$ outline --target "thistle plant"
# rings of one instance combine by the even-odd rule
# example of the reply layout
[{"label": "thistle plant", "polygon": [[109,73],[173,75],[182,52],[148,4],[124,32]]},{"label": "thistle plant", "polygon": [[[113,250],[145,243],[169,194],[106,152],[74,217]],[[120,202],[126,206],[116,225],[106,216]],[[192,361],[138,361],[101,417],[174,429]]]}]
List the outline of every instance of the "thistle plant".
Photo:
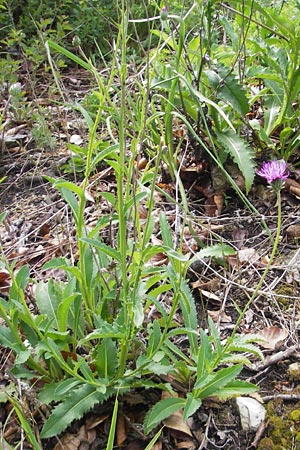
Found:
[{"label": "thistle plant", "polygon": [[231,337],[234,336],[246,312],[256,298],[259,291],[263,284],[273,262],[278,246],[280,238],[281,220],[281,191],[284,186],[284,181],[289,175],[286,162],[283,160],[273,160],[268,162],[264,162],[260,170],[256,171],[256,174],[260,176],[266,180],[270,186],[270,188],[274,190],[277,196],[277,228],[272,250],[269,260],[255,290],[242,311],[237,321]]}]

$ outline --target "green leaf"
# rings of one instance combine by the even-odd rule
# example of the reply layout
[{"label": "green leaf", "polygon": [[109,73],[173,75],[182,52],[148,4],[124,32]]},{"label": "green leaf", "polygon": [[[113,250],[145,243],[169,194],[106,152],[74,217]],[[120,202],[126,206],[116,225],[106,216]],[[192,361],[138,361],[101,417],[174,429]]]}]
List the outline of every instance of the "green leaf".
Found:
[{"label": "green leaf", "polygon": [[84,238],[80,239],[84,242],[89,244],[96,248],[102,252],[103,252],[109,256],[120,262],[121,261],[121,257],[120,253],[111,247],[107,245],[96,239]]},{"label": "green leaf", "polygon": [[157,320],[154,320],[152,324],[152,328],[149,334],[147,352],[147,357],[150,358],[159,350],[160,346],[162,333],[161,334],[160,326]]},{"label": "green leaf", "polygon": [[185,421],[185,423],[190,416],[191,416],[198,410],[202,403],[202,400],[198,398],[194,398],[192,393],[188,393],[185,407],[184,406],[183,421]]},{"label": "green leaf", "polygon": [[220,97],[232,106],[239,114],[244,115],[248,112],[249,108],[248,102],[245,91],[238,82],[235,78],[233,74],[227,74],[228,70],[224,67],[220,67],[218,72],[211,70],[206,70],[205,72],[211,85],[215,89],[217,89],[218,95]]},{"label": "green leaf", "polygon": [[192,260],[193,261],[197,260],[198,259],[202,259],[207,257],[218,258],[223,258],[226,256],[231,256],[236,254],[236,250],[230,246],[226,244],[217,244],[212,246],[204,248],[197,253],[196,254]]},{"label": "green leaf", "polygon": [[251,383],[245,381],[239,380],[234,380],[229,383],[224,387],[219,390],[216,394],[217,397],[224,400],[237,396],[248,395],[258,390],[257,386]]},{"label": "green leaf", "polygon": [[92,66],[82,59],[73,53],[69,51],[55,42],[49,39],[45,44],[46,48],[50,48],[49,47],[62,54],[87,70],[90,71]]},{"label": "green leaf", "polygon": [[207,374],[210,362],[211,362],[212,356],[212,351],[211,344],[207,335],[204,330],[200,331],[201,342],[199,352],[197,356],[197,380],[199,380],[204,376]]},{"label": "green leaf", "polygon": [[103,339],[102,343],[97,346],[95,350],[94,357],[94,361],[99,377],[103,378],[107,378],[111,377],[116,373],[117,363],[117,351],[115,342],[111,339],[107,338]]},{"label": "green leaf", "polygon": [[63,380],[55,383],[45,384],[39,393],[38,396],[39,401],[45,404],[49,404],[53,401],[58,402],[62,400],[69,392],[69,391],[73,390],[80,385],[82,385],[82,382],[74,378],[68,378],[70,379]]},{"label": "green leaf", "polygon": [[165,215],[161,213],[160,214],[159,219],[160,225],[160,229],[164,246],[168,247],[168,248],[172,249],[173,247],[172,231],[167,220]]},{"label": "green leaf", "polygon": [[170,416],[170,415],[183,408],[184,408],[186,401],[185,399],[172,397],[173,398],[167,398],[160,401],[147,413],[144,422],[144,431],[146,435],[154,428],[163,420]]},{"label": "green leaf", "polygon": [[204,386],[199,387],[200,383],[198,381],[193,388],[198,392],[195,392],[195,397],[203,399],[212,395],[216,395],[219,390],[225,386],[235,378],[241,371],[243,367],[242,365],[233,366],[218,370],[215,374],[211,374],[211,375],[207,377],[208,382],[204,384],[204,380],[201,380],[201,384]]},{"label": "green leaf", "polygon": [[36,297],[36,302],[38,306],[40,313],[46,316],[50,323],[52,321],[52,326],[58,330],[59,328],[58,315],[57,317],[58,309],[59,305],[62,300],[62,291],[58,284],[54,280],[50,279],[47,283],[42,281],[37,284],[35,293]]},{"label": "green leaf", "polygon": [[110,390],[103,394],[101,393],[93,386],[86,384],[72,391],[72,394],[67,397],[57,406],[53,410],[49,418],[44,425],[41,432],[41,438],[43,439],[57,436],[69,426],[75,419],[79,419],[96,404],[105,401],[111,394]]},{"label": "green leaf", "polygon": [[219,142],[222,146],[225,152],[226,152],[232,157],[234,161],[238,166],[245,180],[246,192],[248,193],[253,183],[254,178],[255,174],[254,152],[246,141],[244,141],[241,137],[231,130],[228,130],[221,133],[220,132],[216,132],[217,137]]},{"label": "green leaf", "polygon": [[277,121],[280,113],[280,104],[278,104],[278,99],[274,96],[267,96],[267,97],[264,103],[264,129],[268,137],[269,136],[270,136],[277,125]]},{"label": "green leaf", "polygon": [[[182,279],[180,289],[181,290],[180,303],[184,321],[185,327],[192,330],[196,331],[198,327],[197,314],[194,298],[192,295],[188,285],[186,281]],[[189,332],[188,337],[190,344],[192,354],[196,354],[198,348],[197,335]]]}]

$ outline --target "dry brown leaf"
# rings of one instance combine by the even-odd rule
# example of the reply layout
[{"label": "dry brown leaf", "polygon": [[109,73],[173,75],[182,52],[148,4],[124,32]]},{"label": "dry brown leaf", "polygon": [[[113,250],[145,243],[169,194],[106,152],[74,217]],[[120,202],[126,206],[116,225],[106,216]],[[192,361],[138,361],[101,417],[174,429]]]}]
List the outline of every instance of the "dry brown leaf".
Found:
[{"label": "dry brown leaf", "polygon": [[172,414],[166,419],[163,422],[166,427],[170,430],[173,430],[180,433],[181,434],[186,435],[191,437],[193,436],[189,426],[188,425],[188,424],[183,421],[183,412],[184,411],[180,410]]},{"label": "dry brown leaf", "polygon": [[[181,436],[192,436],[192,433],[188,424],[183,421],[183,412],[184,411],[180,410],[172,414],[167,418],[163,421],[164,425],[171,430],[175,431],[178,438],[178,434]],[[161,397],[163,399],[173,397],[169,392],[163,391]]]},{"label": "dry brown leaf", "polygon": [[194,281],[191,285],[193,289],[199,288],[200,290],[202,289],[206,291],[213,292],[217,291],[220,287],[220,282],[219,278],[214,278],[207,282],[204,282],[201,280],[200,279],[195,282]]},{"label": "dry brown leaf", "polygon": [[270,350],[274,350],[280,348],[288,336],[289,333],[287,329],[282,328],[275,326],[271,326],[259,331],[258,336],[262,338],[262,341],[259,342],[259,345],[266,349]]},{"label": "dry brown leaf", "polygon": [[232,238],[236,247],[239,249],[241,249],[244,245],[246,238],[247,240],[248,234],[248,230],[247,230],[243,228],[236,227],[232,232]]},{"label": "dry brown leaf", "polygon": [[209,299],[212,300],[216,301],[217,303],[221,303],[221,301],[220,297],[213,293],[205,290],[203,289],[199,289],[200,293]]},{"label": "dry brown leaf", "polygon": [[194,450],[196,447],[196,445],[194,441],[190,440],[185,440],[187,441],[183,441],[176,444],[176,449],[181,450],[179,449],[183,449]]},{"label": "dry brown leaf", "polygon": [[87,419],[85,425],[87,430],[90,430],[96,427],[100,424],[104,422],[109,416],[109,414],[106,414],[102,416],[94,416],[90,418]]},{"label": "dry brown leaf", "polygon": [[222,194],[215,194],[213,198],[216,206],[217,207],[218,215],[221,215],[224,204],[224,195]]},{"label": "dry brown leaf", "polygon": [[127,434],[126,423],[124,417],[122,413],[119,413],[117,418],[116,435],[116,440],[118,447],[122,445],[125,441],[127,438]]},{"label": "dry brown leaf", "polygon": [[298,198],[300,198],[300,184],[296,181],[289,178],[285,180],[285,182],[284,186],[287,191],[294,195]]},{"label": "dry brown leaf", "polygon": [[207,313],[210,318],[215,322],[221,321],[219,322],[224,323],[231,323],[232,321],[231,317],[227,315],[226,314],[224,311],[219,310],[215,311],[207,310]]},{"label": "dry brown leaf", "polygon": [[152,446],[151,450],[162,450],[162,441],[158,441],[160,442],[155,443],[153,447]]},{"label": "dry brown leaf", "polygon": [[289,239],[299,239],[300,237],[300,224],[293,224],[295,225],[290,225],[286,230],[286,234]]},{"label": "dry brown leaf", "polygon": [[79,438],[72,434],[68,433],[66,433],[61,437],[59,442],[57,443],[53,449],[54,450],[78,450],[81,442]]},{"label": "dry brown leaf", "polygon": [[253,264],[257,263],[260,259],[260,257],[259,255],[254,248],[244,248],[238,251],[238,259],[241,265],[242,264],[246,263],[249,264]]},{"label": "dry brown leaf", "polygon": [[[80,438],[81,444],[91,444],[95,441],[96,437],[97,434],[95,429],[89,429],[89,431],[86,427],[86,425],[82,425],[79,430],[78,436],[79,440]],[[81,450],[81,445],[79,449],[80,450]]]}]

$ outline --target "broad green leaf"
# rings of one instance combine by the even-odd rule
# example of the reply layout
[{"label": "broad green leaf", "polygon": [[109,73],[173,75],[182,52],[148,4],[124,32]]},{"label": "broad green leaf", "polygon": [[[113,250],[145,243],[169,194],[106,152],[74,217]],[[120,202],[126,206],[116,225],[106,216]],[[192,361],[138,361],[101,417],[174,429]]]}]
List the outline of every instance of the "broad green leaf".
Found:
[{"label": "broad green leaf", "polygon": [[111,377],[116,373],[117,365],[117,351],[115,342],[111,338],[106,338],[97,346],[93,355],[94,359],[94,363],[96,367],[99,377],[103,378],[107,378]]},{"label": "broad green leaf", "polygon": [[64,297],[62,302],[59,305],[57,311],[57,315],[58,329],[63,332],[66,331],[68,326],[72,326],[70,324],[69,316],[73,309],[72,304],[79,294],[75,293],[68,297]]},{"label": "broad green leaf", "polygon": [[10,329],[5,326],[0,325],[0,343],[5,347],[15,350],[19,349],[19,345],[16,341],[16,338]]},{"label": "broad green leaf", "polygon": [[161,422],[172,414],[181,409],[184,408],[186,401],[185,399],[172,397],[173,398],[167,398],[160,401],[153,407],[151,409],[146,415],[144,422],[144,431],[146,435]]},{"label": "broad green leaf", "polygon": [[253,183],[255,172],[254,153],[249,144],[238,135],[230,129],[221,133],[216,131],[216,134],[219,144],[223,147],[224,151],[230,155],[234,161],[238,166],[245,180],[246,192],[249,192]]},{"label": "broad green leaf", "polygon": [[60,402],[72,389],[72,391],[77,387],[83,383],[75,378],[71,378],[57,382],[54,382],[49,384],[45,384],[43,388],[39,391],[38,397],[39,401],[45,404],[48,404],[52,402]]},{"label": "broad green leaf", "polygon": [[[15,281],[17,286],[13,284],[11,287],[9,297],[10,295],[10,299],[19,300],[20,300],[20,296],[22,297],[24,296],[23,292],[26,286],[29,281],[29,277],[30,273],[29,268],[27,265],[25,265],[21,267],[21,268],[17,273]],[[20,292],[18,291],[18,287],[22,291]]]},{"label": "broad green leaf", "polygon": [[236,254],[236,250],[232,247],[226,244],[215,244],[217,245],[210,246],[202,249],[196,254],[192,260],[192,261],[209,257],[216,258],[223,258],[226,256],[231,256]]},{"label": "broad green leaf", "polygon": [[[180,289],[181,290],[180,303],[184,321],[185,327],[192,330],[197,331],[198,326],[197,313],[194,298],[186,281],[182,279]],[[198,348],[197,335],[189,333],[188,337],[190,344],[192,354],[196,354]]]},{"label": "broad green leaf", "polygon": [[211,344],[207,335],[204,330],[200,330],[200,337],[201,339],[199,352],[197,356],[197,380],[199,380],[204,376],[207,374],[212,354]]},{"label": "broad green leaf", "polygon": [[185,421],[186,422],[190,416],[191,416],[198,410],[202,403],[202,400],[198,398],[194,398],[192,393],[188,393],[185,407],[184,406],[183,421]]},{"label": "broad green leaf", "polygon": [[276,97],[274,96],[267,96],[267,98],[264,103],[264,129],[268,137],[269,136],[270,136],[276,127],[277,125],[277,120],[279,116],[280,112],[280,106]]},{"label": "broad green leaf", "polygon": [[172,231],[168,222],[165,215],[161,213],[160,212],[159,221],[160,225],[160,229],[164,246],[169,248],[171,249],[173,248],[173,244]]},{"label": "broad green leaf", "polygon": [[41,439],[49,438],[53,436],[57,436],[69,426],[75,419],[79,419],[96,404],[104,401],[111,395],[111,391],[108,391],[104,394],[101,393],[93,386],[86,384],[72,391],[72,394],[67,397],[58,405],[54,408],[50,416],[47,420],[42,429],[41,434]]},{"label": "broad green leaf", "polygon": [[62,300],[62,290],[54,280],[50,279],[47,283],[42,281],[37,284],[35,293],[36,297],[36,302],[38,306],[40,313],[46,315],[50,322],[52,322],[52,326],[58,330],[59,326],[57,314],[59,305]]},{"label": "broad green leaf", "polygon": [[105,148],[99,152],[99,149],[96,156],[95,157],[92,162],[91,170],[93,170],[97,165],[100,162],[106,158],[112,154],[110,153],[115,153],[119,151],[119,144],[115,144],[106,148]]},{"label": "broad green leaf", "polygon": [[198,383],[195,384],[194,388],[197,392],[195,393],[195,397],[203,399],[207,397],[212,395],[216,395],[219,390],[225,386],[235,378],[241,371],[243,367],[242,365],[233,366],[218,370],[216,373],[212,374],[208,377],[208,381],[205,385],[198,389]]},{"label": "broad green leaf", "polygon": [[219,96],[233,107],[239,114],[244,115],[248,112],[249,108],[248,102],[245,91],[240,85],[232,74],[229,75],[225,72],[229,70],[221,66],[219,69],[219,73],[213,70],[206,70],[205,72],[212,87],[217,90],[218,96]]},{"label": "broad green leaf", "polygon": [[157,320],[154,320],[152,324],[152,328],[150,331],[148,340],[147,353],[147,357],[150,358],[159,350],[162,333],[161,334],[160,326]]},{"label": "broad green leaf", "polygon": [[228,351],[231,352],[240,352],[249,353],[253,354],[257,356],[263,360],[264,358],[264,356],[260,349],[256,346],[252,344],[248,343],[234,342],[228,347]]},{"label": "broad green leaf", "polygon": [[245,381],[239,380],[234,380],[229,383],[224,387],[221,388],[216,394],[217,397],[224,400],[237,396],[248,395],[258,390],[257,386],[251,383]]}]

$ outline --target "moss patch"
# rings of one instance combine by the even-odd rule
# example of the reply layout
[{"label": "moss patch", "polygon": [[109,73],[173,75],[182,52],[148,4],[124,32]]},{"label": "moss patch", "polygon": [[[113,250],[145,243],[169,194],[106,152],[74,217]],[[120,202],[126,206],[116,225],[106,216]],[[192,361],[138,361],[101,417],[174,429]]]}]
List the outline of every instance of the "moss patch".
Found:
[{"label": "moss patch", "polygon": [[267,415],[269,420],[269,424],[266,432],[266,436],[259,442],[258,450],[286,450],[292,448],[296,450],[300,450],[300,434],[299,430],[300,424],[300,403],[285,403],[285,405],[281,399],[277,399],[268,403],[267,408]]}]

